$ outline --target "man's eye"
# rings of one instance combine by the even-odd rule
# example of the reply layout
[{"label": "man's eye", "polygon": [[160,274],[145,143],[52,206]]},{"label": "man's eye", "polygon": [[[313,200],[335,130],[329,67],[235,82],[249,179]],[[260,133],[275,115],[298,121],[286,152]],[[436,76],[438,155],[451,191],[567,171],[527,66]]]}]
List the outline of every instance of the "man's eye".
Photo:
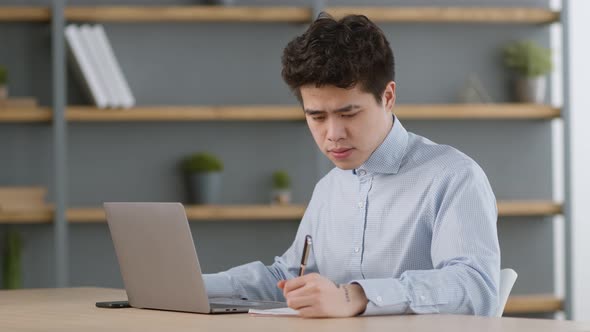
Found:
[{"label": "man's eye", "polygon": [[314,120],[322,120],[326,117],[320,116],[315,116],[311,118]]},{"label": "man's eye", "polygon": [[348,118],[352,118],[352,117],[356,116],[357,113],[353,113],[355,114],[342,114],[342,117]]}]

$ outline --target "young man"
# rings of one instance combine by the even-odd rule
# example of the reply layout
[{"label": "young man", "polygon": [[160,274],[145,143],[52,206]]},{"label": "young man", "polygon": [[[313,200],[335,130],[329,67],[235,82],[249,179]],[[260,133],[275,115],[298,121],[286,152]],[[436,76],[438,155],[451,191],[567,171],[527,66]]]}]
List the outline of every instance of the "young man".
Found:
[{"label": "young man", "polygon": [[[282,76],[303,106],[309,128],[318,146],[336,167],[318,182],[291,247],[270,266],[255,262],[204,277],[209,296],[237,296],[251,299],[286,300],[288,305],[307,317],[341,317],[358,315],[447,313],[485,315],[494,315],[497,309],[500,266],[500,255],[496,229],[497,211],[495,198],[484,172],[472,159],[452,147],[441,145],[407,131],[392,113],[395,102],[394,60],[392,51],[381,30],[364,16],[351,15],[337,21],[326,15],[321,15],[304,34],[291,41],[284,50]],[[305,235],[312,235],[313,245],[305,275],[297,278]]]}]

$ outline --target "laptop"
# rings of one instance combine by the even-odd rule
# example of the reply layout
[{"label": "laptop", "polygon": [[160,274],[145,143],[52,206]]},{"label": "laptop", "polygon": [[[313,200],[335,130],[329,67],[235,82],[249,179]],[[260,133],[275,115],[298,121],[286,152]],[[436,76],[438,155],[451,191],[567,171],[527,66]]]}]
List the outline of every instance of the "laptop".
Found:
[{"label": "laptop", "polygon": [[113,203],[103,203],[108,224],[114,245],[130,307],[200,313],[243,313],[251,309],[266,309],[286,307],[284,302],[258,301],[249,301],[235,298],[219,299],[208,299],[196,251],[184,207],[179,203]]}]

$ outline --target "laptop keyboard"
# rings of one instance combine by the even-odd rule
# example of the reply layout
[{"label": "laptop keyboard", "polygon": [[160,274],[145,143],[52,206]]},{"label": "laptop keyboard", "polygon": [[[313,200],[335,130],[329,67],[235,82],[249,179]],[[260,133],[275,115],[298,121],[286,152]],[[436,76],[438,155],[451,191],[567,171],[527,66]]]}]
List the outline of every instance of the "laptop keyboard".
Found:
[{"label": "laptop keyboard", "polygon": [[211,299],[209,304],[213,307],[222,308],[228,307],[247,308],[277,308],[286,307],[286,304],[282,302],[262,301],[258,301],[235,299],[230,298],[226,299],[216,298],[218,299]]}]

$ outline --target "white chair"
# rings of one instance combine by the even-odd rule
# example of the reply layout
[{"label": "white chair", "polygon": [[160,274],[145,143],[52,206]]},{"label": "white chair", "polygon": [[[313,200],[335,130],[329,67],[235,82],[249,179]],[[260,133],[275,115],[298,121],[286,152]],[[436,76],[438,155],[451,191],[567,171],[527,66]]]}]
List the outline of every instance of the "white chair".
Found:
[{"label": "white chair", "polygon": [[518,276],[516,272],[512,269],[507,268],[501,270],[500,279],[499,300],[499,304],[498,309],[495,316],[497,317],[501,317],[503,313],[508,298],[512,288]]}]

